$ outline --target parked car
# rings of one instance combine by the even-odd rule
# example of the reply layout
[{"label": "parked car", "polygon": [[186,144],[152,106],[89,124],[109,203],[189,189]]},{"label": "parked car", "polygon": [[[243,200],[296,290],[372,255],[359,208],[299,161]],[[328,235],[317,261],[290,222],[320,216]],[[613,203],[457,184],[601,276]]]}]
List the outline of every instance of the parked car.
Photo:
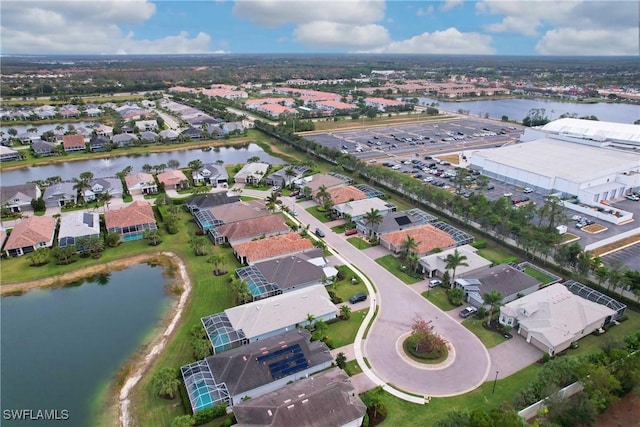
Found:
[{"label": "parked car", "polygon": [[492,190],[496,187],[495,186],[491,184],[487,186],[487,190]]},{"label": "parked car", "polygon": [[465,308],[459,313],[460,317],[465,318],[469,317],[473,315],[477,312],[477,308],[472,306],[469,306]]},{"label": "parked car", "polygon": [[534,190],[531,188],[527,188],[529,187],[525,188],[524,187],[523,193],[528,194],[528,193],[532,193]]},{"label": "parked car", "polygon": [[347,236],[354,235],[358,233],[357,229],[348,229],[347,231],[346,229],[344,234]]},{"label": "parked car", "polygon": [[322,229],[316,228],[315,232],[316,236],[323,238],[325,237],[325,233],[321,230]]},{"label": "parked car", "polygon": [[503,192],[503,197],[509,197],[513,196],[513,193],[509,192],[505,192],[504,194]]},{"label": "parked car", "polygon": [[358,293],[360,294],[356,294],[349,298],[349,302],[352,304],[356,304],[356,303],[364,301],[367,299],[367,295],[363,293]]},{"label": "parked car", "polygon": [[640,197],[637,196],[633,194],[631,194],[624,197],[627,199],[633,201],[640,201]]},{"label": "parked car", "polygon": [[442,285],[443,282],[440,280],[438,279],[434,279],[430,281],[428,286],[431,288],[434,288]]}]

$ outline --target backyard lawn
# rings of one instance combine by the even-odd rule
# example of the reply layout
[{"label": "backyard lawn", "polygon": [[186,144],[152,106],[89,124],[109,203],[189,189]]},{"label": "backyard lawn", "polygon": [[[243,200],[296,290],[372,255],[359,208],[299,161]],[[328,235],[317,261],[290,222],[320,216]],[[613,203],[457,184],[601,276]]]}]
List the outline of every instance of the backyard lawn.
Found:
[{"label": "backyard lawn", "polygon": [[374,246],[370,244],[370,243],[359,237],[350,237],[346,239],[350,244],[361,250],[366,249],[367,249]]},{"label": "backyard lawn", "polygon": [[499,246],[493,242],[487,241],[486,247],[478,250],[477,254],[497,265],[510,262],[517,261],[518,257],[507,249]]},{"label": "backyard lawn", "polygon": [[497,333],[486,329],[482,326],[483,320],[472,317],[463,321],[462,324],[464,326],[477,336],[485,346],[487,348],[491,348],[502,343],[506,341],[506,339]]},{"label": "backyard lawn", "polygon": [[326,223],[330,221],[331,220],[326,217],[326,212],[322,211],[320,211],[318,206],[314,206],[310,207],[305,210],[310,213],[313,216],[320,221],[324,223]]},{"label": "backyard lawn", "polygon": [[330,348],[338,348],[353,343],[358,329],[363,321],[368,309],[364,309],[358,311],[352,312],[349,320],[338,320],[329,324],[328,327],[327,335],[329,339],[327,343]]},{"label": "backyard lawn", "polygon": [[400,259],[391,254],[381,257],[376,259],[375,261],[401,280],[407,284],[413,284],[419,282],[421,279],[410,275],[405,272],[407,268]]},{"label": "backyard lawn", "polygon": [[614,341],[623,339],[625,337],[640,330],[640,314],[627,308],[625,312],[627,320],[620,322],[620,324],[608,328],[606,333],[598,336],[591,334],[578,341],[579,348],[575,349],[567,349],[567,355],[583,355],[595,352],[599,350],[604,346]]},{"label": "backyard lawn", "polygon": [[525,273],[530,276],[538,280],[543,284],[551,283],[552,279],[552,278],[545,274],[541,272],[530,267],[525,267],[524,272]]},{"label": "backyard lawn", "polygon": [[445,288],[438,287],[422,293],[421,295],[439,308],[443,311],[449,311],[454,309],[457,307],[450,303]]}]

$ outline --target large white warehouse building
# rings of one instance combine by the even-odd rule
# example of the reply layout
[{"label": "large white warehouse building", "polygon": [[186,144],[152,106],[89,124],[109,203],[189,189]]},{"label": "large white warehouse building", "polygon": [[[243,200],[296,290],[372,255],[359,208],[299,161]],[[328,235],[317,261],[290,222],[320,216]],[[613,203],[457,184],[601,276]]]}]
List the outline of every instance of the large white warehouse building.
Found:
[{"label": "large white warehouse building", "polygon": [[[543,194],[560,193],[564,196],[577,196],[581,202],[595,206],[601,202],[620,198],[632,191],[640,189],[640,154],[631,150],[623,150],[612,148],[606,144],[604,137],[598,137],[598,141],[545,132],[543,138],[503,147],[472,152],[471,165],[486,175],[501,181],[525,187],[530,187]],[[584,132],[589,123],[582,123]],[[640,127],[636,126],[636,134],[640,134]],[[590,122],[585,119],[578,122]]]}]

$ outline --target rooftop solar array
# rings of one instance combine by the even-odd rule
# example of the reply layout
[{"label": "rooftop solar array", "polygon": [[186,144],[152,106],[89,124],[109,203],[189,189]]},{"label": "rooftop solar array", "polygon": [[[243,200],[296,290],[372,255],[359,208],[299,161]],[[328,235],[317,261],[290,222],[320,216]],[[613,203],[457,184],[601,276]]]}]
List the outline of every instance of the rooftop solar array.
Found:
[{"label": "rooftop solar array", "polygon": [[365,184],[359,184],[354,187],[357,188],[362,191],[366,194],[367,198],[375,198],[373,197],[383,198],[385,195],[385,193],[370,186]]},{"label": "rooftop solar array", "polygon": [[222,220],[216,219],[214,215],[208,210],[201,210],[194,213],[194,217],[199,227],[204,230],[208,230],[225,223]]},{"label": "rooftop solar array", "polygon": [[437,217],[417,208],[416,208],[406,211],[407,214],[419,218],[421,223],[424,224],[428,224],[436,221]]},{"label": "rooftop solar array", "polygon": [[309,367],[309,365],[303,352],[299,344],[295,344],[291,346],[285,346],[275,351],[266,353],[257,357],[257,362],[260,363],[265,364],[269,362],[268,366],[271,376],[275,380],[288,376],[301,371]]},{"label": "rooftop solar array", "polygon": [[593,302],[603,305],[616,311],[616,314],[613,320],[617,320],[622,317],[627,306],[612,298],[579,282],[571,280],[563,283],[566,288],[574,294]]},{"label": "rooftop solar array", "polygon": [[88,227],[93,228],[94,220],[94,215],[93,215],[89,213],[84,213],[83,216],[83,223],[88,226]]},{"label": "rooftop solar array", "polygon": [[347,176],[342,175],[334,172],[331,172],[327,174],[334,177],[335,177],[343,181],[348,184],[352,184],[354,181],[353,179]]},{"label": "rooftop solar array", "polygon": [[269,282],[258,268],[252,265],[251,266],[243,267],[236,269],[236,275],[247,283],[250,291],[251,291],[254,300],[272,296],[283,293],[278,284]]},{"label": "rooftop solar array", "polygon": [[226,384],[217,384],[208,364],[204,359],[197,362],[181,367],[181,372],[192,408],[194,413],[204,409],[213,407],[221,403],[231,404],[230,399]]},{"label": "rooftop solar array", "polygon": [[436,221],[430,224],[439,229],[450,235],[455,242],[457,246],[459,246],[472,243],[475,240],[473,236],[465,232],[458,229],[447,223],[440,221]]},{"label": "rooftop solar array", "polygon": [[241,330],[236,330],[225,313],[219,313],[205,317],[201,319],[203,325],[206,331],[213,348],[214,355],[216,354],[244,344],[248,343],[245,333]]}]

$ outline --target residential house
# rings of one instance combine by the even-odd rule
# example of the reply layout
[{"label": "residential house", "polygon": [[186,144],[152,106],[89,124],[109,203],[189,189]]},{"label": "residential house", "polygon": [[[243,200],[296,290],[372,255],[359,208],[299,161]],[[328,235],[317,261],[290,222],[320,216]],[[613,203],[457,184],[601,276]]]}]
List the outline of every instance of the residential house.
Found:
[{"label": "residential house", "polygon": [[490,268],[493,263],[477,254],[477,249],[469,245],[464,245],[456,248],[452,248],[441,252],[428,255],[420,258],[419,262],[422,268],[422,273],[429,277],[443,277],[446,271],[446,258],[457,250],[459,254],[465,257],[464,262],[469,265],[461,265],[456,268],[456,277],[461,278],[474,275],[485,269]]},{"label": "residential house", "polygon": [[96,134],[100,136],[112,137],[113,133],[113,127],[108,126],[104,124],[102,124],[96,128]]},{"label": "residential house", "polygon": [[[279,186],[283,187],[289,185],[300,178],[310,170],[306,167],[302,166],[285,166],[266,177],[266,182],[268,185]],[[287,175],[289,169],[292,171],[293,175]]]},{"label": "residential house", "polygon": [[139,121],[135,121],[135,128],[141,132],[146,131],[154,131],[158,129],[158,124],[156,120],[143,120]]},{"label": "residential house", "polygon": [[268,170],[270,165],[266,163],[256,162],[248,163],[242,167],[240,171],[238,171],[234,177],[234,181],[238,183],[257,184],[263,179],[266,174]]},{"label": "residential house", "polygon": [[[334,206],[347,202],[359,200],[366,199],[367,197],[366,193],[352,186],[340,186],[327,189],[331,201]],[[317,191],[314,195],[315,200],[319,202],[318,193]]]},{"label": "residential house", "polygon": [[85,107],[84,113],[89,117],[95,117],[99,116],[103,114],[103,112],[100,108],[94,107],[87,107],[86,109]]},{"label": "residential house", "polygon": [[121,240],[125,242],[144,238],[144,231],[157,229],[157,225],[151,205],[148,203],[140,201],[136,201],[117,210],[110,210],[104,213],[106,229],[108,233],[116,233],[121,236]]},{"label": "residential house", "polygon": [[145,131],[140,134],[140,140],[144,142],[154,142],[158,141],[159,137],[160,136],[156,133],[152,131]]},{"label": "residential house", "polygon": [[289,384],[282,388],[256,398],[251,399],[237,403],[233,408],[233,412],[239,426],[266,427],[288,427],[293,426],[318,427],[358,427],[362,425],[367,410],[366,406],[359,397],[347,374],[341,368],[334,368]]},{"label": "residential house", "polygon": [[204,184],[209,185],[216,187],[220,184],[224,183],[225,185],[228,181],[228,174],[226,168],[222,165],[218,165],[209,163],[203,165],[201,171],[192,171],[192,177],[194,184]]},{"label": "residential house", "polygon": [[539,280],[507,264],[502,264],[486,269],[480,271],[472,276],[468,274],[466,278],[460,278],[456,277],[454,286],[462,289],[465,293],[467,301],[472,305],[478,307],[484,306],[483,295],[496,291],[503,297],[502,302],[506,304],[514,300],[523,296],[528,295],[538,290],[541,284]]},{"label": "residential house", "polygon": [[176,169],[163,172],[157,175],[158,182],[164,185],[165,190],[171,189],[176,190],[187,188],[189,187],[189,183],[188,179],[182,171],[178,169]]},{"label": "residential house", "polygon": [[73,152],[85,151],[86,147],[86,144],[83,136],[79,134],[75,134],[71,135],[64,135],[62,138],[62,143],[64,151],[68,153]]},{"label": "residential house", "polygon": [[316,320],[328,321],[336,318],[338,309],[332,302],[324,286],[316,284],[305,288],[259,300],[227,309],[223,312],[201,318],[203,326],[212,344],[214,355],[236,347],[285,333],[308,325],[309,313]]},{"label": "residential house", "polygon": [[7,233],[5,229],[0,227],[0,249],[1,251],[3,247],[7,237]]},{"label": "residential house", "polygon": [[166,130],[164,130],[159,133],[159,135],[162,139],[172,141],[179,139],[180,133],[174,130],[170,129]]},{"label": "residential house", "polygon": [[0,202],[2,209],[5,209],[11,212],[20,212],[31,211],[33,210],[31,202],[40,198],[42,195],[41,191],[37,184],[33,183],[26,183],[28,184],[23,184],[8,186],[0,186]]},{"label": "residential house", "polygon": [[115,145],[119,147],[122,147],[129,146],[135,143],[138,139],[136,135],[127,133],[123,133],[121,134],[117,134],[112,136],[111,138],[111,142]]},{"label": "residential house", "polygon": [[182,367],[181,371],[193,413],[221,404],[225,404],[230,407],[247,399],[255,398],[283,387],[289,383],[304,378],[330,367],[333,359],[326,344],[320,341],[310,342],[310,333],[303,329],[298,329],[248,344]]},{"label": "residential house", "polygon": [[31,148],[33,150],[34,154],[38,156],[45,157],[59,154],[58,149],[56,145],[52,143],[45,141],[41,140],[37,140],[32,143]]},{"label": "residential house", "polygon": [[77,203],[77,190],[72,182],[60,182],[58,183],[52,184],[46,188],[43,197],[46,207],[61,207]]},{"label": "residential house", "polygon": [[343,102],[331,100],[323,100],[319,101],[315,101],[315,107],[321,110],[328,111],[332,112],[337,110],[348,111],[358,108],[357,105],[345,103]]},{"label": "residential house", "polygon": [[290,232],[291,228],[287,225],[283,217],[279,215],[269,215],[257,218],[249,219],[223,224],[215,227],[215,229],[210,229],[210,234],[216,244],[221,244],[225,242],[232,244],[240,243],[257,238],[273,236]]},{"label": "residential house", "polygon": [[[389,212],[382,217],[382,221],[376,224],[368,222],[363,216],[356,221],[356,228],[364,234],[379,237],[383,234],[403,230],[417,226],[427,224],[436,220],[436,217],[425,212],[420,209],[415,208],[407,211],[397,211]],[[365,214],[369,213],[370,209]]]},{"label": "residential house", "polygon": [[3,145],[1,146],[0,147],[0,161],[7,161],[18,160],[22,159],[22,155],[20,154],[16,151],[10,148]]},{"label": "residential house", "polygon": [[203,210],[207,210],[213,207],[225,204],[239,202],[241,198],[237,195],[231,195],[226,192],[218,192],[210,194],[196,196],[187,200],[186,205],[189,212],[194,213]]},{"label": "residential house", "polygon": [[91,138],[88,143],[89,151],[94,152],[99,152],[108,151],[112,142],[105,136],[98,135]]},{"label": "residential house", "polygon": [[25,132],[18,134],[16,137],[22,145],[29,145],[31,144],[35,141],[42,139],[41,138],[39,134],[35,132]]},{"label": "residential house", "polygon": [[75,118],[79,117],[81,113],[80,112],[75,106],[67,106],[65,107],[61,107],[59,113],[61,117],[66,119],[71,118]]},{"label": "residential house", "polygon": [[303,177],[294,181],[295,185],[304,190],[307,186],[311,192],[310,194],[316,193],[318,189],[323,186],[328,189],[335,187],[344,186],[351,183],[346,181],[339,176],[332,175],[326,174],[315,174],[309,176]]},{"label": "residential house", "polygon": [[38,249],[52,246],[57,222],[55,218],[46,216],[32,216],[17,223],[8,238],[5,244],[4,250],[7,256],[20,256],[34,251]]},{"label": "residential house", "polygon": [[198,128],[194,127],[191,127],[181,132],[181,136],[187,139],[201,139],[203,136],[202,130]]},{"label": "residential house", "polygon": [[380,245],[395,253],[399,253],[408,236],[411,236],[415,241],[417,245],[414,252],[420,256],[422,256],[436,249],[444,249],[455,246],[455,241],[446,233],[436,228],[429,224],[425,224],[407,229],[384,234],[380,238]]},{"label": "residential house", "polygon": [[[227,199],[221,198],[209,200],[208,204],[218,202],[219,204],[207,209],[201,208],[192,212],[196,222],[201,229],[207,231],[211,230],[215,227],[225,224],[268,216],[271,216],[271,212],[267,209],[264,201],[258,200],[243,201],[239,200],[235,202],[229,203]],[[212,236],[215,235],[214,241],[222,243],[221,236],[217,236],[214,232]]]},{"label": "residential house", "polygon": [[[570,347],[573,343],[599,329],[616,318],[616,310],[621,304],[611,298],[589,288],[587,289],[603,296],[599,303],[573,293],[563,284],[556,283],[508,303],[501,307],[499,320],[502,325],[513,327],[529,343],[552,356]],[[585,297],[590,292],[584,292]]]},{"label": "residential house", "polygon": [[272,118],[278,118],[282,115],[295,115],[298,113],[296,109],[288,107],[278,104],[261,104],[255,108],[255,111],[260,112]]},{"label": "residential house", "polygon": [[222,124],[222,129],[223,133],[227,134],[232,132],[241,133],[245,131],[248,127],[252,127],[251,122],[247,121],[237,121],[235,122],[226,122]]},{"label": "residential house", "polygon": [[301,236],[298,233],[292,232],[258,240],[241,243],[233,245],[234,253],[239,260],[243,263],[252,264],[257,262],[312,250],[314,247],[311,241]]},{"label": "residential house", "polygon": [[113,197],[122,197],[123,189],[122,182],[119,178],[111,177],[106,178],[98,178],[89,182],[89,188],[85,190],[82,195],[86,203],[100,198],[103,194],[107,194]]},{"label": "residential house", "polygon": [[158,187],[153,176],[151,174],[140,172],[140,173],[125,175],[125,181],[128,191],[130,195],[147,194],[153,194],[158,192]]},{"label": "residential house", "polygon": [[406,105],[406,102],[382,98],[366,98],[364,99],[366,107],[373,107],[377,108],[379,112],[384,112],[391,108],[391,109],[400,107]]},{"label": "residential house", "polygon": [[365,215],[372,210],[377,210],[380,214],[384,216],[397,210],[396,206],[379,198],[375,197],[376,198],[367,198],[334,205],[332,209],[337,215],[338,217],[343,218],[349,217],[354,221],[362,220]]},{"label": "residential house", "polygon": [[78,245],[78,240],[87,237],[96,236],[100,236],[100,222],[98,213],[91,213],[78,211],[74,211],[61,216],[58,237],[58,246],[63,247],[69,245],[76,245],[77,250],[82,251],[85,249]]}]

